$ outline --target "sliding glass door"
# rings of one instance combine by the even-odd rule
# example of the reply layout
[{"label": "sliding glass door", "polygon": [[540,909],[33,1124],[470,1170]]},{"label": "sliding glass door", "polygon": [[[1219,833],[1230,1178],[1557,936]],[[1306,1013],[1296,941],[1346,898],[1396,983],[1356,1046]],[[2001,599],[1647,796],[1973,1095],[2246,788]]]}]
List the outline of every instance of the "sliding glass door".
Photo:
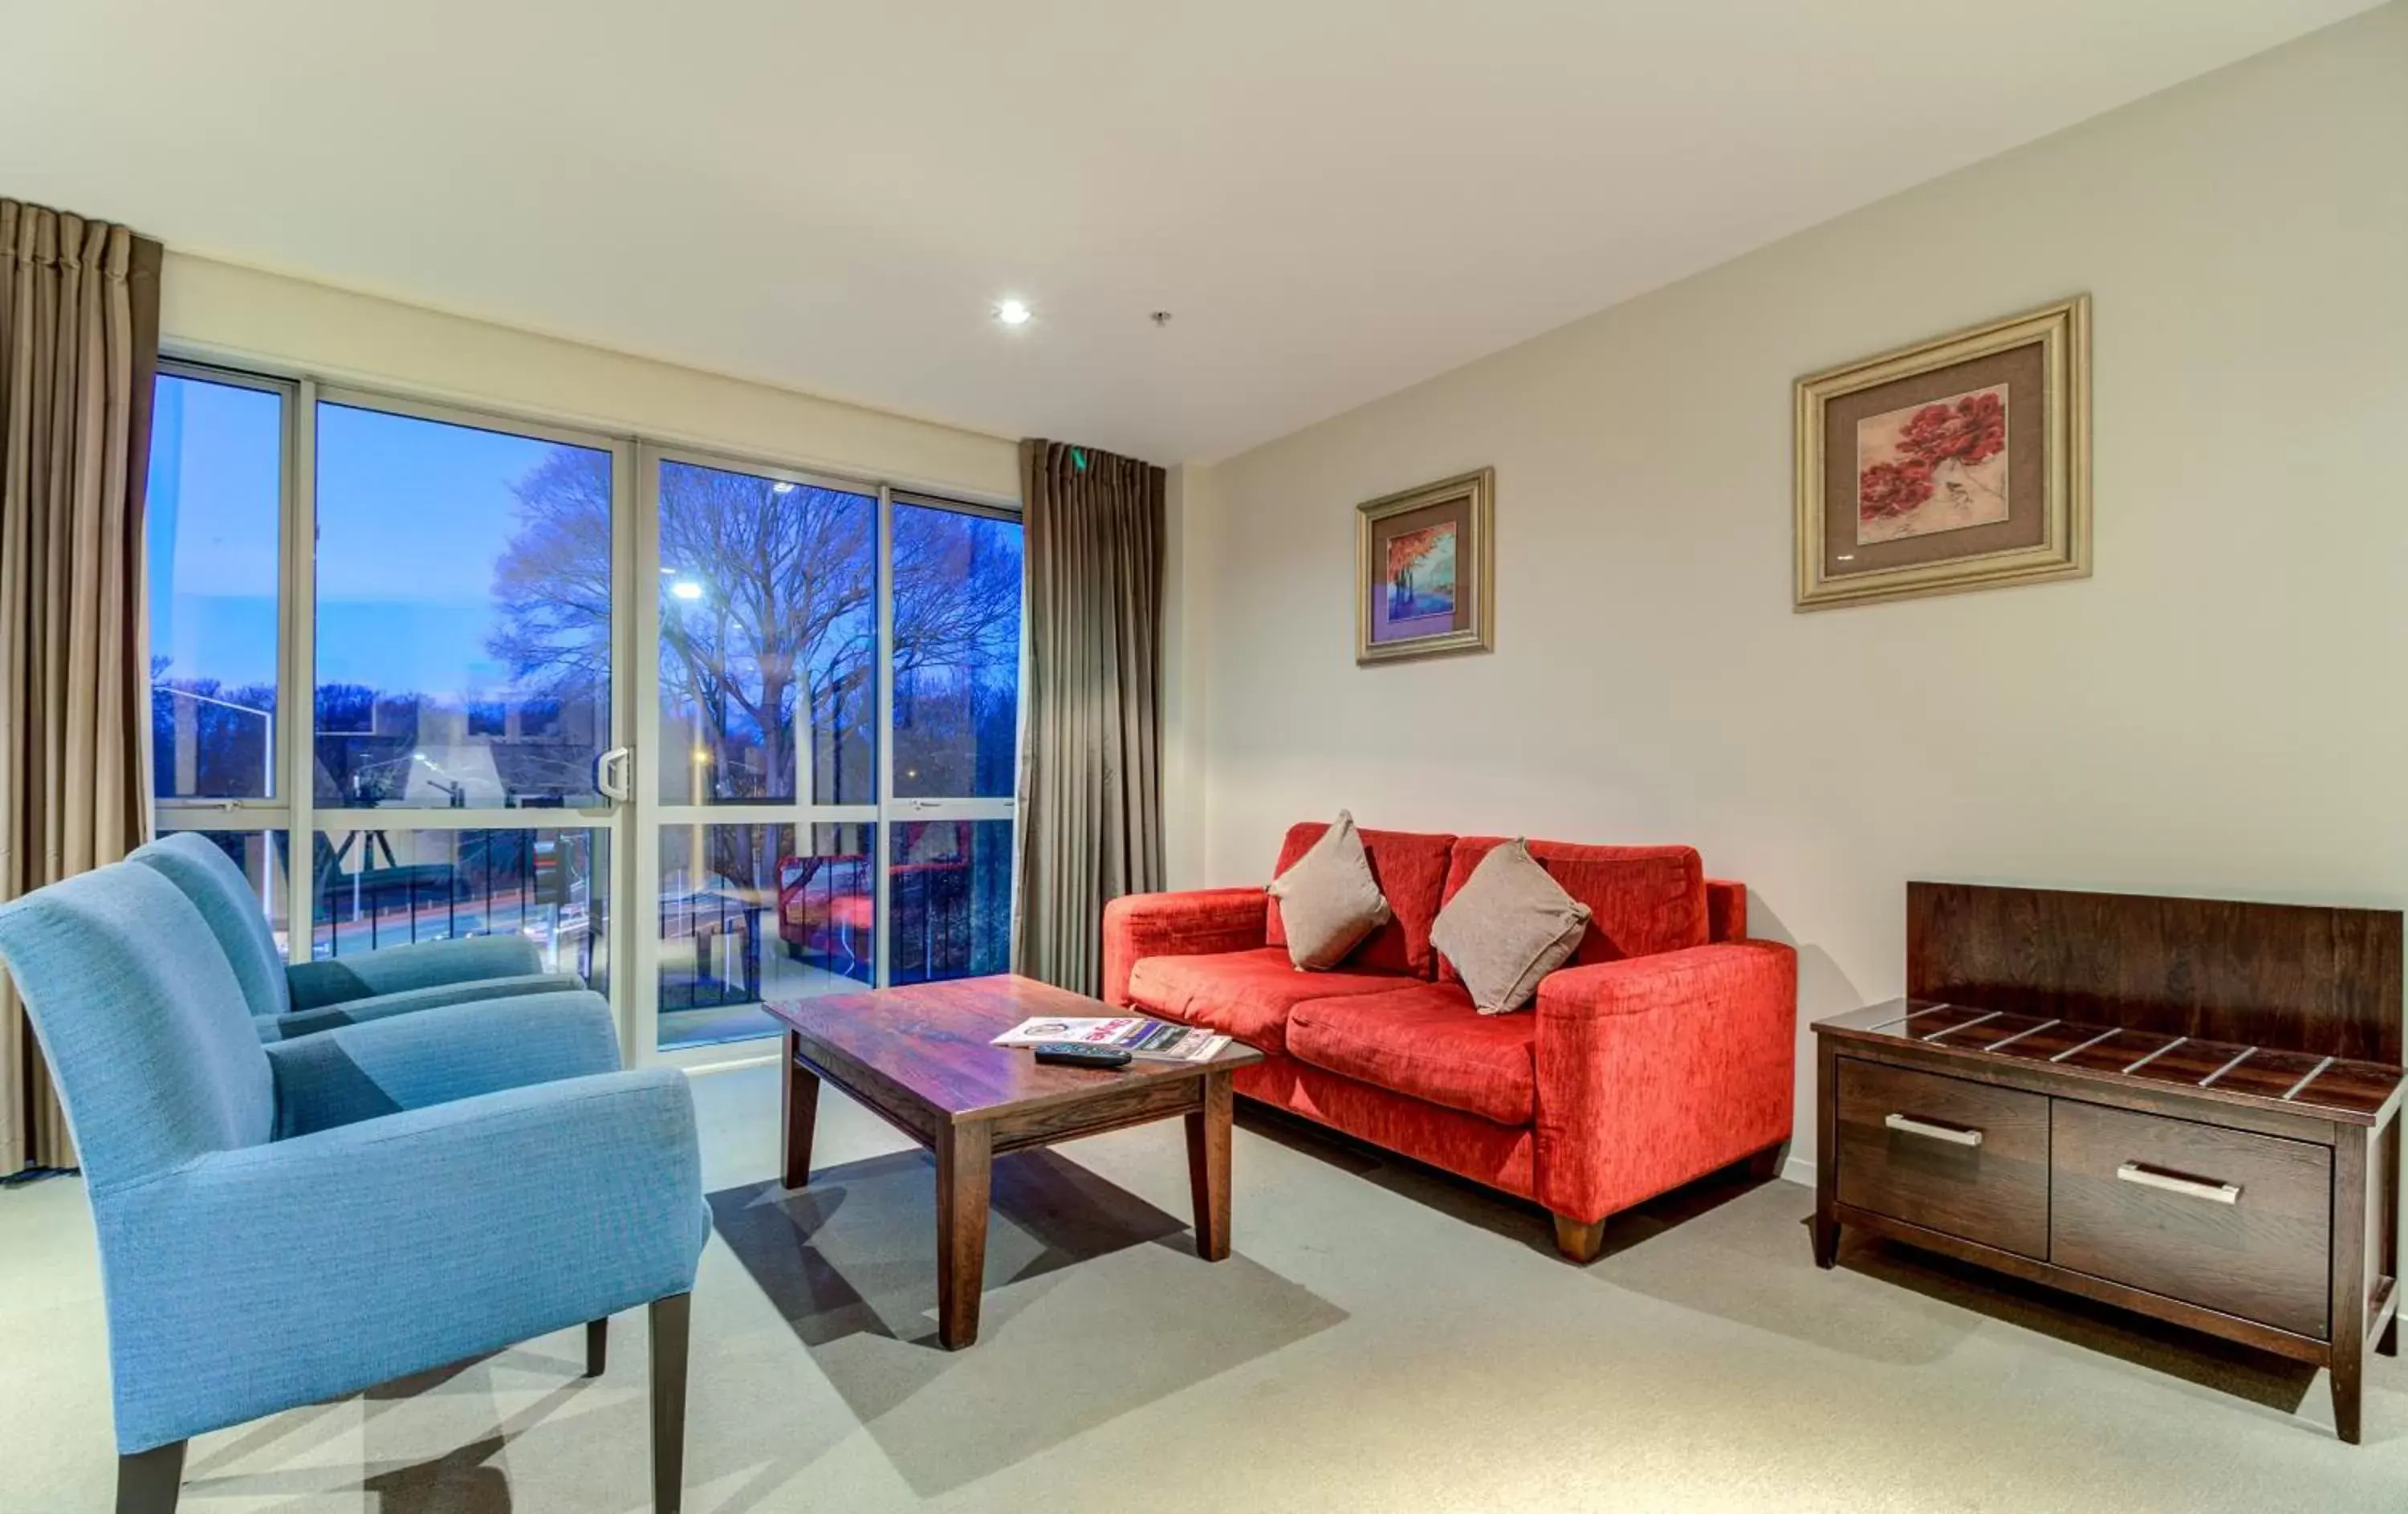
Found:
[{"label": "sliding glass door", "polygon": [[764,1002],[1005,969],[1009,947],[1021,654],[1021,526],[1014,512],[535,423],[278,379],[169,363],[158,382],[148,516],[155,787],[159,829],[204,831],[244,869],[292,959],[334,959],[415,941],[509,932],[610,997],[636,1060],[722,1060],[775,1030]]},{"label": "sliding glass door", "polygon": [[646,531],[637,575],[653,586],[637,609],[643,657],[638,757],[652,754],[652,776],[637,781],[636,894],[655,903],[638,945],[637,1043],[651,1055],[710,1055],[698,1049],[775,1033],[765,1002],[1004,969],[1009,935],[1021,596],[1018,517],[707,454],[647,446],[639,457]]},{"label": "sliding glass door", "polygon": [[762,1002],[866,987],[875,982],[875,899],[867,860],[877,832],[875,700],[879,501],[876,492],[795,473],[646,448],[641,459],[649,529],[641,575],[652,585],[642,608],[647,688],[639,752],[652,755],[652,777],[638,783],[638,894],[654,902],[643,941],[638,1041],[659,1053],[771,1034]]},{"label": "sliding glass door", "polygon": [[203,831],[244,869],[290,958],[324,959],[430,939],[508,932],[536,943],[547,965],[611,992],[616,809],[596,787],[596,761],[621,742],[617,535],[632,447],[603,438],[220,370],[168,364],[158,380],[148,511],[154,787],[159,829]]},{"label": "sliding glass door", "polygon": [[604,438],[329,391],[317,399],[314,434],[315,589],[306,601],[312,677],[311,846],[307,864],[312,957],[330,958],[424,939],[506,932],[535,942],[550,970],[577,973],[598,991],[609,992],[616,808],[600,788],[605,756],[623,744],[616,651],[619,503],[630,449]]}]

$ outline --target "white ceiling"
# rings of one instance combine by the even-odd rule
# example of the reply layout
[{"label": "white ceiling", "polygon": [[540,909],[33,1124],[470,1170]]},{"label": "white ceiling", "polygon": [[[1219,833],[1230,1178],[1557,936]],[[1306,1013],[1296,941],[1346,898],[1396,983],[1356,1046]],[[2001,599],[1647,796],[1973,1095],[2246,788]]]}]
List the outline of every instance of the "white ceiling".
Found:
[{"label": "white ceiling", "polygon": [[[1867,202],[2368,7],[2368,0],[415,0],[404,7],[296,0],[9,0],[0,25],[0,193],[128,222],[176,247],[1004,435],[1055,435],[1169,462],[1213,459],[1308,424]],[[989,318],[1002,296],[1027,298],[1038,317],[1015,331]]]}]

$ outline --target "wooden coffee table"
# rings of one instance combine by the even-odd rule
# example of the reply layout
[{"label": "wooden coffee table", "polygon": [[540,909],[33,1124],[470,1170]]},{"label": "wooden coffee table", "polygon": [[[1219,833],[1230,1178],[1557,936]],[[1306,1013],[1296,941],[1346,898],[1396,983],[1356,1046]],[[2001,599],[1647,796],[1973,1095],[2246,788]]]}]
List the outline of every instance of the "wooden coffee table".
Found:
[{"label": "wooden coffee table", "polygon": [[1224,1260],[1229,1250],[1232,1072],[1261,1060],[1261,1052],[1234,1042],[1210,1063],[1192,1064],[1135,1060],[1124,1069],[1101,1071],[1037,1064],[1028,1049],[993,1046],[992,1038],[1034,1016],[1095,1017],[1121,1014],[1100,1002],[1017,976],[993,976],[767,1004],[784,1026],[782,1181],[790,1189],[806,1187],[820,1083],[830,1082],[937,1155],[939,1335],[949,1350],[973,1344],[978,1328],[993,1156],[1179,1116],[1185,1119],[1197,1251],[1208,1261]]}]

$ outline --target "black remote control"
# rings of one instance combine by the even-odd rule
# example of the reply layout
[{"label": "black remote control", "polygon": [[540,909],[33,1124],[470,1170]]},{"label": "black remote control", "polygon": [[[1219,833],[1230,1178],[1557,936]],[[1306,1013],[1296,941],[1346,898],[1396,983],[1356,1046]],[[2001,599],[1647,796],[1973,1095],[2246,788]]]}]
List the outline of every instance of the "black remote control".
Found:
[{"label": "black remote control", "polygon": [[1034,1046],[1034,1058],[1038,1063],[1097,1069],[1116,1069],[1127,1065],[1132,1060],[1130,1052],[1113,1047],[1090,1045],[1074,1043],[1044,1043]]}]

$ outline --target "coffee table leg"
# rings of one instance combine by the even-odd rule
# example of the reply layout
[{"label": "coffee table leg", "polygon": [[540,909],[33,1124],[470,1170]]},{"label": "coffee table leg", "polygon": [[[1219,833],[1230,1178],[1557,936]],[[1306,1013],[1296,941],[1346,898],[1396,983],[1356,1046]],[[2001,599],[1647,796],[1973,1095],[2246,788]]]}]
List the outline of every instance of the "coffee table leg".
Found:
[{"label": "coffee table leg", "polygon": [[783,1039],[781,1180],[785,1189],[799,1189],[808,1185],[820,1078],[799,1062],[799,1037],[789,1030]]},{"label": "coffee table leg", "polygon": [[1195,1227],[1198,1255],[1212,1262],[1226,1259],[1230,1250],[1230,1174],[1233,1091],[1230,1073],[1209,1074],[1202,1082],[1203,1107],[1185,1116]]},{"label": "coffee table leg", "polygon": [[954,1124],[939,1133],[937,1146],[938,1265],[939,1338],[946,1349],[959,1349],[975,1343],[978,1332],[990,1197],[993,1132],[985,1123]]}]

